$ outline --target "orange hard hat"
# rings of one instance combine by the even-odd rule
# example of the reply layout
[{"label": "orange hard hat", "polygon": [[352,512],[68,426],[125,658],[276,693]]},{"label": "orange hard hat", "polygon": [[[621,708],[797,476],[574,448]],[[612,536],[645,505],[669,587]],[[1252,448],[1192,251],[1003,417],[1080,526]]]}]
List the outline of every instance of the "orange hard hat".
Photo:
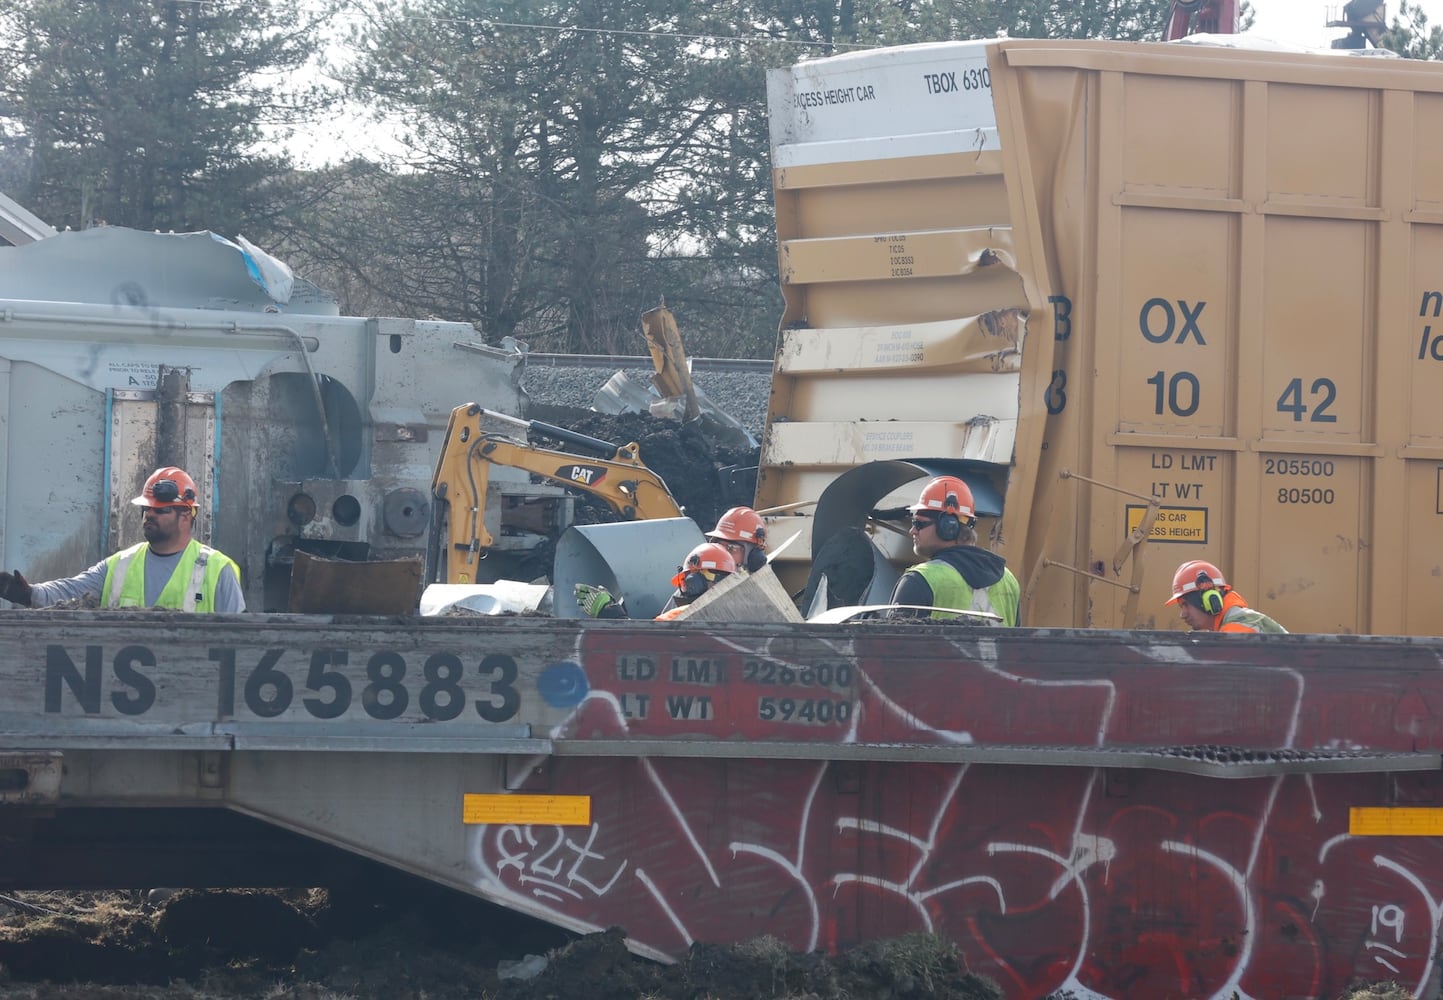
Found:
[{"label": "orange hard hat", "polygon": [[1191,560],[1180,565],[1174,575],[1172,598],[1165,604],[1169,606],[1175,604],[1187,594],[1215,589],[1221,592],[1226,592],[1231,589],[1220,570],[1214,564],[1201,560]]},{"label": "orange hard hat", "polygon": [[753,508],[739,505],[728,510],[721,516],[713,530],[705,534],[707,538],[747,543],[766,547],[767,530],[764,520]]},{"label": "orange hard hat", "polygon": [[198,492],[194,481],[186,472],[177,467],[163,467],[154,471],[145,482],[142,494],[131,501],[134,505],[153,508],[166,508],[175,507],[194,508],[198,502]]},{"label": "orange hard hat", "polygon": [[736,572],[737,566],[734,557],[724,545],[714,542],[707,542],[697,546],[688,554],[672,580],[672,586],[692,597],[699,596],[709,584]]},{"label": "orange hard hat", "polygon": [[699,545],[689,552],[681,568],[682,572],[702,570],[722,574],[729,574],[735,572],[737,568],[734,557],[725,546],[711,541]]},{"label": "orange hard hat", "polygon": [[908,509],[912,512],[952,513],[965,523],[975,519],[973,496],[968,486],[961,479],[950,476],[942,476],[933,479],[924,486],[917,502]]}]

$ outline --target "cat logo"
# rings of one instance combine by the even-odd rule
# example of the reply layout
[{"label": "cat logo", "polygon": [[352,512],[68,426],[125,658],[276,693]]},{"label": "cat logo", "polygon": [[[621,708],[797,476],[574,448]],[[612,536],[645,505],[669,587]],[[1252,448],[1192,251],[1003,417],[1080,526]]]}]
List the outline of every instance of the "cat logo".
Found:
[{"label": "cat logo", "polygon": [[584,485],[590,486],[598,484],[605,476],[606,470],[600,467],[580,465],[573,465],[564,470],[563,478]]}]

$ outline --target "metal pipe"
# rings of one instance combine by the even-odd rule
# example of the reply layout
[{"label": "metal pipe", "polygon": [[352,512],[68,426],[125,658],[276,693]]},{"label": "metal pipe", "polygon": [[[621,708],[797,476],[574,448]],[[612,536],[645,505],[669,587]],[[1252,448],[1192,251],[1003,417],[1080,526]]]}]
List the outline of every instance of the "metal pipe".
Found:
[{"label": "metal pipe", "polygon": [[185,453],[186,399],[189,389],[189,370],[183,370],[161,365],[158,372],[156,395],[156,431],[153,467],[180,466]]},{"label": "metal pipe", "polygon": [[114,416],[114,388],[106,387],[105,392],[105,409],[102,478],[102,530],[100,538],[100,547],[103,555],[111,550],[110,537],[111,471],[111,457],[114,444],[113,426]]},{"label": "metal pipe", "polygon": [[271,325],[238,324],[233,322],[202,323],[185,321],[169,321],[162,323],[153,320],[130,319],[79,312],[58,315],[24,312],[7,309],[0,311],[0,322],[72,323],[81,318],[88,327],[107,326],[122,329],[138,329],[161,330],[168,333],[179,331],[211,331],[223,333],[251,332],[266,336],[286,335],[301,345],[302,351],[313,352],[319,350],[319,338],[302,336],[291,327],[279,324]]},{"label": "metal pipe", "polygon": [[214,433],[212,449],[212,465],[213,473],[210,486],[210,502],[211,512],[210,521],[212,542],[216,539],[219,522],[222,443],[222,390],[218,389],[213,394]]},{"label": "metal pipe", "polygon": [[618,446],[595,437],[555,425],[539,421],[528,421],[529,430],[585,448],[591,449],[607,456],[612,455],[618,450]]}]

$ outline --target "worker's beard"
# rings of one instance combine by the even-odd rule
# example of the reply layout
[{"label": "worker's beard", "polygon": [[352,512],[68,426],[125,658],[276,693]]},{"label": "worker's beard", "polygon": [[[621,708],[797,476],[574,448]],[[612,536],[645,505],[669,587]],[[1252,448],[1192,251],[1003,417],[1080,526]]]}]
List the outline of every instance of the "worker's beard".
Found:
[{"label": "worker's beard", "polygon": [[177,549],[180,536],[179,529],[180,516],[173,514],[163,514],[156,516],[148,516],[143,519],[142,529],[146,541],[161,554],[166,554]]}]

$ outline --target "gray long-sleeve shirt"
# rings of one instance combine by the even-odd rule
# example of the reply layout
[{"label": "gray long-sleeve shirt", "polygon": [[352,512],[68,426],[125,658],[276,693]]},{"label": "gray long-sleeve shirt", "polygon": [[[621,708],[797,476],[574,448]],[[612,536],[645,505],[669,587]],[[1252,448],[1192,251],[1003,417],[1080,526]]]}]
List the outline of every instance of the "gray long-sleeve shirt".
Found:
[{"label": "gray long-sleeve shirt", "polygon": [[[61,601],[91,596],[100,600],[106,573],[106,561],[103,560],[76,576],[32,585],[31,606],[37,608],[50,606]],[[147,606],[155,605],[184,553],[184,549],[168,555],[155,554],[148,546],[143,554],[144,562],[145,601]],[[214,610],[219,613],[237,613],[245,611],[245,601],[235,569],[227,564],[217,581]]]}]

